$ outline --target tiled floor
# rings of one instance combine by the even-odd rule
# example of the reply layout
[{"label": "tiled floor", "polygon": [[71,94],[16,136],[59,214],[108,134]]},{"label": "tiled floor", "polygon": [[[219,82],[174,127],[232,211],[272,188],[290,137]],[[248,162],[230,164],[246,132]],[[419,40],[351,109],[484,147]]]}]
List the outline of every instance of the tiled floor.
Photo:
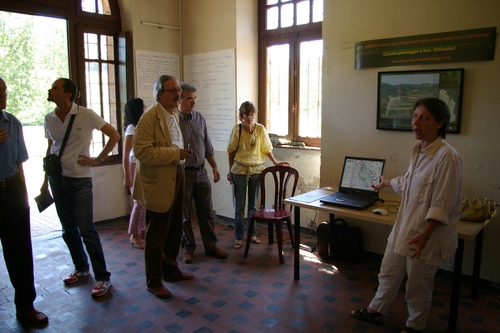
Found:
[{"label": "tiled floor", "polygon": [[[71,259],[59,231],[33,237],[37,294],[36,308],[46,313],[51,320],[47,327],[31,331],[16,320],[13,302],[13,291],[6,272],[3,257],[0,262],[0,332],[114,332],[316,332],[399,332],[398,328],[403,327],[407,315],[403,292],[400,293],[386,317],[384,326],[379,327],[350,318],[349,310],[367,305],[376,287],[379,262],[366,260],[359,264],[351,264],[339,261],[324,264],[308,251],[301,251],[301,281],[293,281],[292,251],[287,240],[285,265],[279,265],[276,245],[265,244],[266,235],[261,235],[262,243],[258,245],[252,244],[248,259],[242,257],[244,249],[232,250],[233,230],[220,223],[216,224],[220,247],[231,254],[226,261],[204,256],[202,247],[197,249],[194,262],[189,265],[180,262],[181,269],[194,273],[195,279],[185,282],[165,283],[175,296],[167,300],[157,299],[146,291],[142,251],[131,247],[127,236],[127,220],[112,223],[98,225],[113,285],[109,293],[100,299],[94,300],[89,296],[94,284],[91,278],[66,287],[61,281],[72,269]],[[477,301],[467,298],[468,289],[464,287],[460,305],[458,327],[460,332],[500,332],[500,296],[482,290]],[[447,325],[451,285],[448,281],[437,280],[433,304],[426,332],[445,332]],[[315,240],[310,236],[302,235],[302,243],[312,245]],[[259,230],[265,232],[266,228],[260,225]]]}]

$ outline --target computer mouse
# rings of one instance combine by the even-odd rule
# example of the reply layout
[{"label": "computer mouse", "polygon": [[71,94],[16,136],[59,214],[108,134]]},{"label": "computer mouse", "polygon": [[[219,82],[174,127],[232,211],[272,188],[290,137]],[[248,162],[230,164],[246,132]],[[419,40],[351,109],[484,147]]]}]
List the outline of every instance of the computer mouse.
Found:
[{"label": "computer mouse", "polygon": [[377,208],[373,210],[372,213],[375,214],[387,216],[388,214],[388,213],[385,209],[381,208]]}]

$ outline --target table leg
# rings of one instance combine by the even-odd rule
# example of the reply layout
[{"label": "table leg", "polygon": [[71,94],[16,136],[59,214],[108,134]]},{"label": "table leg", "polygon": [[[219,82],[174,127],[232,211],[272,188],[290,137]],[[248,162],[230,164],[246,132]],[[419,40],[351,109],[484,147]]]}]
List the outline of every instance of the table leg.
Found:
[{"label": "table leg", "polygon": [[478,289],[480,272],[482,252],[483,238],[483,233],[484,229],[480,229],[482,230],[477,234],[475,242],[474,258],[473,267],[473,271],[471,291],[471,299],[476,300],[478,297]]},{"label": "table leg", "polygon": [[300,207],[296,206],[294,208],[294,245],[295,243],[294,250],[294,279],[299,281],[300,277],[300,265],[299,267],[300,261],[299,255],[300,245]]},{"label": "table leg", "polygon": [[332,258],[333,256],[334,241],[333,237],[334,231],[334,226],[333,226],[335,222],[335,214],[330,214],[329,219],[329,257]]},{"label": "table leg", "polygon": [[453,277],[451,297],[450,304],[450,310],[449,321],[448,332],[456,332],[457,321],[458,313],[458,306],[460,295],[460,282],[462,271],[462,267],[464,247],[464,240],[459,238],[458,241],[458,247],[456,251],[454,265]]}]

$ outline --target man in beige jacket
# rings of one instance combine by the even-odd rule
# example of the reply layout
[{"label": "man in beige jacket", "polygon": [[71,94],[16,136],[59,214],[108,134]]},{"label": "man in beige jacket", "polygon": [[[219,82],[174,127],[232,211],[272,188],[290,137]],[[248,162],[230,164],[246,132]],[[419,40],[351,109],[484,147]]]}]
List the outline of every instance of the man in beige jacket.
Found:
[{"label": "man in beige jacket", "polygon": [[139,201],[146,209],[145,262],[145,266],[147,282],[147,290],[159,298],[169,298],[172,294],[163,284],[162,280],[169,281],[189,280],[193,278],[193,274],[181,272],[176,261],[179,250],[182,234],[184,187],[185,178],[183,164],[186,157],[190,156],[192,150],[183,148],[183,137],[179,126],[178,109],[181,92],[179,81],[173,76],[163,75],[155,82],[153,93],[157,103],[145,111],[136,128],[136,132],[133,138],[133,148],[137,161],[134,185],[133,198]]}]

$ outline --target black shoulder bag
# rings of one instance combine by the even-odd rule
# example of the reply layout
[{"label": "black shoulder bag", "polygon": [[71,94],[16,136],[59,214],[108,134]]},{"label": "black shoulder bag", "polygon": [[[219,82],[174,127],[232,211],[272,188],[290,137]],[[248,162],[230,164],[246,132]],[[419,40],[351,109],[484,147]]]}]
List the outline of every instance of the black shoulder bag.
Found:
[{"label": "black shoulder bag", "polygon": [[43,168],[48,176],[56,176],[62,174],[62,166],[60,160],[62,155],[73,124],[74,119],[76,115],[74,113],[71,117],[68,127],[66,131],[64,139],[60,150],[59,155],[54,154],[50,154],[43,158]]}]

